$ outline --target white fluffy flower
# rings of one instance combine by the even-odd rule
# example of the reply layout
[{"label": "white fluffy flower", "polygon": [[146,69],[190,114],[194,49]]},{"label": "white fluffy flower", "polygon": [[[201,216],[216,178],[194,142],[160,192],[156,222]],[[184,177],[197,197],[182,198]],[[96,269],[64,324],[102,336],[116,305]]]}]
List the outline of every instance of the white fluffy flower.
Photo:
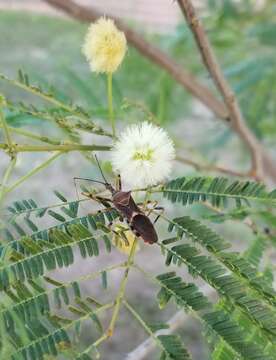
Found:
[{"label": "white fluffy flower", "polygon": [[121,174],[122,180],[132,187],[144,187],[157,184],[169,176],[172,168],[172,162],[175,156],[174,146],[166,131],[159,127],[147,122],[142,123],[129,126],[122,132],[118,140],[115,144],[111,156],[113,169]]}]

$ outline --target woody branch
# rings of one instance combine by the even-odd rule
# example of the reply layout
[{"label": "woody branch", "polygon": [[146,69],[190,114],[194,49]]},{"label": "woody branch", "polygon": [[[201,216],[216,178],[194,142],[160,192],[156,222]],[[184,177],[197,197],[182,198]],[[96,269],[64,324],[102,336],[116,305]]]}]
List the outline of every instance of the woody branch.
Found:
[{"label": "woody branch", "polygon": [[[242,116],[239,106],[216,61],[207,37],[201,24],[195,15],[194,9],[190,2],[177,0],[179,4],[189,20],[194,20],[189,23],[197,40],[202,56],[204,47],[204,62],[208,63],[208,68],[216,82],[218,88],[223,96],[224,101],[219,100],[206,86],[200,83],[196,77],[174,61],[173,59],[160,49],[146,41],[141,35],[131,29],[119,20],[115,19],[117,25],[121,30],[125,32],[128,42],[133,46],[144,56],[163,69],[196,98],[212,111],[216,117],[229,124],[234,132],[239,136],[242,142],[246,145],[250,152],[252,160],[252,165],[251,169],[247,175],[253,178],[260,179],[264,177],[276,181],[276,166],[268,153],[252,132],[247,126]],[[90,22],[95,20],[103,14],[90,7],[86,7],[79,5],[71,0],[43,0],[51,5],[63,11],[74,18],[86,22]]]},{"label": "woody branch", "polygon": [[229,114],[230,125],[248,148],[250,152],[252,160],[252,166],[249,175],[258,179],[263,179],[263,164],[261,144],[259,142],[252,132],[246,126],[242,113],[235,95],[229,85],[216,58],[215,54],[209,41],[203,26],[199,18],[196,13],[194,6],[190,0],[177,0],[180,7],[193,34],[204,64],[222,97]]}]

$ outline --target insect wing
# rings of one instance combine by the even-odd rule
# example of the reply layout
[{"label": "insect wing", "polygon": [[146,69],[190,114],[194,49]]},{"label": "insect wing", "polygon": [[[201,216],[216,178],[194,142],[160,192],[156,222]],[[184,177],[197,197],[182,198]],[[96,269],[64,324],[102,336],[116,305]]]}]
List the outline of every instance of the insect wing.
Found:
[{"label": "insect wing", "polygon": [[130,221],[134,212],[138,212],[140,211],[136,204],[131,196],[131,192],[123,192],[121,191],[114,194],[113,199],[113,203],[116,208],[120,212],[123,217],[128,219]]},{"label": "insect wing", "polygon": [[131,224],[134,229],[142,238],[146,243],[152,244],[158,241],[158,237],[154,227],[150,220],[146,215],[142,214],[136,214],[133,218]]}]

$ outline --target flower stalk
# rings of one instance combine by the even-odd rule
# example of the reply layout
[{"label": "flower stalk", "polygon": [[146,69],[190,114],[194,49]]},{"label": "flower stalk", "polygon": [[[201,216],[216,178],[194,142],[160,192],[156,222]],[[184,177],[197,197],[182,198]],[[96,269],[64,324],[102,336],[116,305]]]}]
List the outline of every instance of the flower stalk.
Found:
[{"label": "flower stalk", "polygon": [[116,137],[115,122],[113,104],[113,100],[112,81],[112,73],[108,73],[107,76],[107,88],[108,104],[109,118],[111,125],[113,138],[115,138]]},{"label": "flower stalk", "polygon": [[115,326],[119,313],[122,301],[123,301],[126,285],[130,268],[132,266],[136,250],[137,244],[137,237],[133,242],[132,246],[128,259],[123,279],[120,285],[119,291],[115,301],[115,305],[110,324],[108,329],[107,332],[108,337],[112,336],[114,331]]}]

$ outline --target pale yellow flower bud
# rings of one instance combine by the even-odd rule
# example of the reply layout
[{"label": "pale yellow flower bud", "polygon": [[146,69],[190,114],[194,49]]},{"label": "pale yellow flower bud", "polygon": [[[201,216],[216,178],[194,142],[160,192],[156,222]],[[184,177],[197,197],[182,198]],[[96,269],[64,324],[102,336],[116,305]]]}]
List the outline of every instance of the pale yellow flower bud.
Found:
[{"label": "pale yellow flower bud", "polygon": [[0,94],[0,107],[4,107],[8,104],[7,103],[5,96],[2,94]]},{"label": "pale yellow flower bud", "polygon": [[86,35],[83,47],[83,52],[86,57],[92,71],[99,73],[111,73],[115,72],[122,61],[125,55],[127,48],[127,44],[125,36],[123,32],[119,31],[115,25],[113,20],[102,17],[95,23],[91,24]]},{"label": "pale yellow flower bud", "polygon": [[[135,240],[135,236],[133,232],[126,226],[125,225],[117,224],[114,230],[115,232],[112,239],[113,244],[123,253],[129,255],[134,241]],[[140,249],[138,245],[136,247],[136,251]]]}]

